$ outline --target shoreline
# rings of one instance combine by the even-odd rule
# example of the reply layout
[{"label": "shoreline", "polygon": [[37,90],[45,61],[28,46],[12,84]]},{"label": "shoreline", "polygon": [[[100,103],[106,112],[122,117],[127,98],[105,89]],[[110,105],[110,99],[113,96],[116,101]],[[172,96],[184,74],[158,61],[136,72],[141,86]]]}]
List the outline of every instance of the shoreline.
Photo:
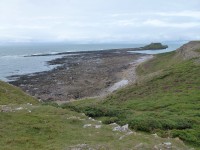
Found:
[{"label": "shoreline", "polygon": [[118,88],[131,83],[135,80],[136,76],[135,69],[138,64],[144,61],[143,58],[147,58],[152,57],[152,55],[140,54],[132,54],[123,49],[116,49],[114,50],[103,51],[81,52],[74,52],[73,55],[63,54],[62,53],[63,57],[48,62],[49,65],[57,65],[59,66],[49,71],[40,72],[32,74],[15,76],[17,77],[16,81],[8,82],[21,88],[22,90],[35,97],[44,101],[63,101],[65,102],[84,98],[91,97],[105,96],[118,89]]},{"label": "shoreline", "polygon": [[149,55],[145,56],[142,56],[130,63],[130,67],[125,70],[119,73],[119,77],[122,79],[120,80],[119,81],[115,83],[111,86],[106,89],[101,90],[103,91],[100,95],[99,97],[104,97],[122,88],[127,86],[128,85],[133,84],[135,83],[137,79],[137,75],[136,70],[137,66],[144,62],[145,62],[153,58],[153,55]]}]

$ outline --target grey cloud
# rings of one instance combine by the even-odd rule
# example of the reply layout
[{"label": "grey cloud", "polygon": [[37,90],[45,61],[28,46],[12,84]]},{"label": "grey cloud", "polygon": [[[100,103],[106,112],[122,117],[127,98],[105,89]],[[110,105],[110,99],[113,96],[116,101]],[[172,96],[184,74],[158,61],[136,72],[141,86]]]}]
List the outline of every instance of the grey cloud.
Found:
[{"label": "grey cloud", "polygon": [[160,39],[167,40],[188,39],[190,40],[199,38],[200,32],[200,0],[195,0],[191,1],[185,0],[170,0],[166,1],[154,0],[149,1],[145,0],[85,0],[8,0],[0,0],[0,40],[19,41],[37,40],[46,41],[73,41],[82,42],[86,41],[107,42],[118,42],[126,40],[129,41],[154,40]]}]

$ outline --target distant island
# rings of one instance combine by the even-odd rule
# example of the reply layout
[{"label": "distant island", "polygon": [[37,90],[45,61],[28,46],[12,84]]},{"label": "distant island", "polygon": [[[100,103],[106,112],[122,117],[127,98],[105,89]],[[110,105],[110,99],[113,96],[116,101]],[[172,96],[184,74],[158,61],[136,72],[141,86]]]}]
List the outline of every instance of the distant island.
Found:
[{"label": "distant island", "polygon": [[165,49],[169,47],[167,45],[163,45],[160,43],[152,43],[143,47],[140,47],[141,50],[154,50]]}]

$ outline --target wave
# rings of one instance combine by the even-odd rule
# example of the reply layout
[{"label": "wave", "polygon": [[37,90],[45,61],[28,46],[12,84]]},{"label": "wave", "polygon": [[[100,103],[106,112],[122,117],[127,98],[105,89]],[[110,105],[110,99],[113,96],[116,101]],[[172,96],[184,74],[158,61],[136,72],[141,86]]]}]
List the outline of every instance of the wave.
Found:
[{"label": "wave", "polygon": [[[41,56],[51,56],[60,55],[64,55],[69,54],[67,55],[71,54],[78,53],[78,51],[67,51],[63,52],[54,52],[42,53],[38,53],[26,55],[23,57],[35,57],[38,56],[36,57]],[[79,52],[83,52],[85,51],[81,51]]]},{"label": "wave", "polygon": [[0,59],[14,59],[24,57],[26,55],[2,55],[4,56],[0,56]]},{"label": "wave", "polygon": [[3,55],[1,56],[0,54],[0,59],[14,59],[26,57],[32,57],[47,56],[51,56],[62,55],[66,54],[75,53],[72,51],[68,51],[64,52],[55,52],[41,53],[28,54],[20,55]]},{"label": "wave", "polygon": [[62,55],[64,53],[58,52],[49,52],[47,53],[38,53],[26,55],[23,57],[29,57],[42,56],[47,56],[58,55]]}]

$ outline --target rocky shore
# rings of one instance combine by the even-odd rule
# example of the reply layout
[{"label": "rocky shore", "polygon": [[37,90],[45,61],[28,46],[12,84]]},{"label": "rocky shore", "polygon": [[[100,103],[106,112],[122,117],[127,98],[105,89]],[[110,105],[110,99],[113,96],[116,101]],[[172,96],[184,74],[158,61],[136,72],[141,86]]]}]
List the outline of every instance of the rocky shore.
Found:
[{"label": "rocky shore", "polygon": [[149,55],[129,53],[129,49],[122,49],[116,50],[84,52],[62,53],[63,57],[58,59],[53,60],[47,63],[50,65],[60,65],[51,71],[41,72],[33,74],[19,76],[15,76],[17,80],[10,82],[10,83],[19,87],[29,94],[38,98],[44,101],[67,101],[79,99],[87,97],[105,96],[111,92],[134,81],[136,77],[135,70],[136,66],[143,61],[152,57]]}]

